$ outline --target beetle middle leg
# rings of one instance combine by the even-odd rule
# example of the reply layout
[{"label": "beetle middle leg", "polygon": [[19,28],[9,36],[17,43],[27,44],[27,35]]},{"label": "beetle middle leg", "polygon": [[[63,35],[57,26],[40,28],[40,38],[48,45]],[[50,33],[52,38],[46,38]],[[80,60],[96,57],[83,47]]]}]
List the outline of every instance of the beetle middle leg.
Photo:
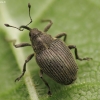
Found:
[{"label": "beetle middle leg", "polygon": [[40,75],[39,73],[40,77],[45,84],[48,88],[48,95],[52,96],[50,95],[52,95],[50,89],[50,87],[43,77],[43,72],[40,68]]},{"label": "beetle middle leg", "polygon": [[87,60],[92,59],[87,57],[88,58],[81,58],[78,56],[78,52],[76,46],[72,45],[67,46],[70,48],[68,49],[75,49],[75,55],[76,59],[83,61],[81,60]]},{"label": "beetle middle leg", "polygon": [[55,37],[55,38],[59,38],[64,37],[63,40],[65,42],[67,38],[67,34],[65,33],[61,33],[56,36]]},{"label": "beetle middle leg", "polygon": [[49,24],[45,27],[44,32],[47,32],[51,26],[53,24],[51,20],[42,20],[42,22],[49,22]]},{"label": "beetle middle leg", "polygon": [[29,55],[25,61],[24,65],[23,66],[23,72],[19,77],[15,79],[15,82],[20,80],[23,75],[25,74],[26,68],[26,63],[28,62],[33,58],[34,54],[30,54],[32,55]]}]

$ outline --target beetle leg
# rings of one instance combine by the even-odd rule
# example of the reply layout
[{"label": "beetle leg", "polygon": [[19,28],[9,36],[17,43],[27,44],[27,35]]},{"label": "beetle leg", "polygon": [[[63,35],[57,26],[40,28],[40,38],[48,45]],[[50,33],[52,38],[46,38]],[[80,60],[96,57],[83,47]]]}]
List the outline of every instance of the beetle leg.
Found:
[{"label": "beetle leg", "polygon": [[54,37],[57,38],[61,38],[63,36],[64,37],[63,40],[65,42],[67,38],[67,34],[65,33],[61,33],[56,36]]},{"label": "beetle leg", "polygon": [[15,44],[16,42],[16,40],[10,40],[10,42],[13,42],[13,46],[17,48],[28,46],[32,46],[30,45],[32,44],[26,43]]},{"label": "beetle leg", "polygon": [[88,60],[93,58],[87,58],[89,57],[85,58],[81,58],[78,56],[78,52],[76,46],[72,45],[67,46],[70,48],[68,49],[75,49],[75,55],[76,59],[83,61],[81,60]]},{"label": "beetle leg", "polygon": [[50,89],[50,87],[43,77],[43,72],[40,68],[40,74],[39,75],[42,80],[48,88],[48,95],[51,96],[52,95]]},{"label": "beetle leg", "polygon": [[29,55],[25,61],[24,65],[23,66],[23,72],[19,77],[15,79],[15,82],[20,80],[23,75],[25,74],[26,68],[26,63],[30,61],[34,55],[35,54],[30,54],[32,55]]},{"label": "beetle leg", "polygon": [[42,20],[42,22],[49,22],[49,24],[45,27],[44,32],[47,32],[51,26],[53,24],[51,20]]}]

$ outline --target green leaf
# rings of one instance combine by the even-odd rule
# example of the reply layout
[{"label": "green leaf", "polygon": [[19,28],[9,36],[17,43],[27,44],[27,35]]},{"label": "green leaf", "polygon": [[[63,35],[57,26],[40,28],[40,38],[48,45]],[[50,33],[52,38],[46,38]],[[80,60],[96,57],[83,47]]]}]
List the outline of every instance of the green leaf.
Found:
[{"label": "green leaf", "polygon": [[[0,2],[0,20],[1,18],[0,29],[0,80],[1,78],[0,85],[0,100],[100,100],[100,72],[99,74],[100,66],[99,60],[100,54],[100,47],[99,45],[100,41],[99,36],[100,30],[99,25],[100,27],[100,1],[98,0],[73,0],[75,1],[69,0],[36,0],[24,1],[16,0],[18,1],[10,0],[0,0],[6,2]],[[6,23],[18,27],[21,25],[25,25],[29,22],[28,9],[27,5],[30,1],[31,6],[32,6],[31,10],[31,14],[33,21],[34,22],[30,25],[31,29],[35,27],[42,31],[48,23],[40,23],[41,19],[50,19],[54,22],[52,26],[48,32],[48,34],[52,35],[53,37],[60,33],[65,32],[67,33],[67,40],[66,45],[72,44],[77,46],[76,47],[78,48],[78,52],[80,57],[89,57],[93,58],[93,60],[87,61],[76,61],[79,69],[78,70],[77,80],[72,84],[67,86],[62,85],[57,83],[46,75],[44,75],[44,77],[50,86],[51,88],[52,93],[52,97],[47,96],[47,88],[40,78],[39,77],[39,67],[36,63],[35,59],[33,58],[27,65],[27,70],[24,77],[18,82],[15,83],[14,81],[22,72],[23,65],[25,60],[29,54],[33,53],[32,47],[20,48],[17,49],[12,46],[12,43],[10,43],[6,40],[15,39],[17,40],[17,43],[26,42],[30,42],[28,35],[28,31],[24,30],[23,32],[17,30],[13,28],[8,28],[3,25]],[[74,52],[72,49],[73,55],[74,57]]]}]

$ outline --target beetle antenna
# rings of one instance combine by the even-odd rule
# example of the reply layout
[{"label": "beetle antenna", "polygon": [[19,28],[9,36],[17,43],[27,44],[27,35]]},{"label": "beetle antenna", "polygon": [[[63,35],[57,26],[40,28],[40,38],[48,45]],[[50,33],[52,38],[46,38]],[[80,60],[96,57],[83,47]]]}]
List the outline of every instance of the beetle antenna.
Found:
[{"label": "beetle antenna", "polygon": [[18,29],[18,30],[23,31],[23,29],[15,27],[16,26],[12,26],[8,24],[3,24],[7,27],[10,27]]},{"label": "beetle antenna", "polygon": [[31,22],[32,24],[32,19],[30,13],[31,6],[30,3],[28,3],[29,13],[30,22],[25,26],[28,26]]},{"label": "beetle antenna", "polygon": [[[8,24],[4,24],[6,27],[12,27],[12,28],[15,28],[18,29],[19,31],[23,31],[25,29],[29,30],[30,28],[27,27],[29,24],[32,23],[32,19],[30,13],[31,6],[30,3],[28,3],[28,8],[29,8],[29,18],[30,18],[30,22],[28,24],[23,27],[21,26],[18,28],[18,27],[12,26]],[[26,27],[25,27],[26,26]]]},{"label": "beetle antenna", "polygon": [[22,27],[21,25],[19,29],[24,28],[22,29],[26,29],[30,31],[32,29],[27,26],[22,25]]}]

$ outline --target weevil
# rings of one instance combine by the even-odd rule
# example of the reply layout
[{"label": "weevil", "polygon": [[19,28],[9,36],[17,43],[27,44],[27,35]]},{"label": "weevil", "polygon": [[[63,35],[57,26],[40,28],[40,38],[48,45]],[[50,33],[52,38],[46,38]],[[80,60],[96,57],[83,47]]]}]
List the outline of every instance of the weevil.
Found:
[{"label": "weevil", "polygon": [[[42,22],[49,22],[49,23],[45,28],[43,32],[35,28],[32,29],[27,26],[31,23],[32,23],[32,19],[30,15],[30,12],[31,6],[32,5],[28,4],[29,13],[30,21],[27,25],[23,25],[18,28],[14,26],[8,25],[10,24],[5,24],[6,27],[12,27],[17,29],[21,31],[23,31],[25,29],[29,31],[29,36],[31,43],[32,44],[28,43],[15,44],[15,41],[13,41],[13,45],[17,48],[28,46],[31,46],[33,49],[34,53],[30,54],[25,61],[23,67],[23,73],[14,81],[19,81],[24,74],[25,74],[26,68],[26,63],[27,63],[35,56],[36,61],[40,68],[40,77],[47,87],[48,89],[48,95],[51,95],[51,90],[49,85],[45,79],[43,77],[43,73],[44,73],[57,82],[64,85],[68,85],[72,83],[76,80],[77,76],[77,74],[78,68],[73,56],[70,50],[73,49],[75,50],[75,57],[76,59],[81,61],[84,60],[88,60],[92,58],[81,58],[78,56],[78,52],[76,46],[74,45],[66,45],[65,42],[67,38],[67,34],[65,33],[61,33],[56,36],[54,37],[56,38],[51,37],[51,35],[47,34],[47,32],[51,26],[53,24],[51,20],[42,20]],[[63,37],[63,41],[59,39],[62,37]]]}]

